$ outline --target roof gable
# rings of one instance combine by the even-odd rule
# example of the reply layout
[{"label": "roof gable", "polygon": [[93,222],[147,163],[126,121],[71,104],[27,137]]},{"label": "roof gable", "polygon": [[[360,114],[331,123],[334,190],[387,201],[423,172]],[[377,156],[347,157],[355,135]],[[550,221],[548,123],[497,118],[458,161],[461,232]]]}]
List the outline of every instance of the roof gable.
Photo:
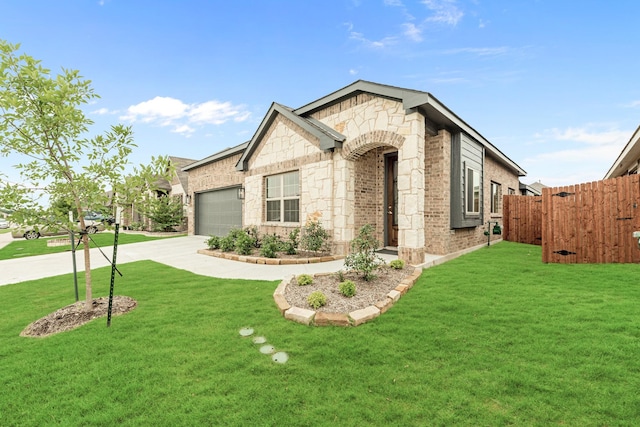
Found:
[{"label": "roof gable", "polygon": [[256,150],[260,142],[279,113],[315,137],[319,140],[320,149],[327,150],[340,146],[346,138],[345,136],[314,119],[301,117],[293,112],[292,109],[277,103],[273,103],[262,121],[256,132],[248,144],[236,166],[237,170],[242,171],[247,170],[249,160]]}]

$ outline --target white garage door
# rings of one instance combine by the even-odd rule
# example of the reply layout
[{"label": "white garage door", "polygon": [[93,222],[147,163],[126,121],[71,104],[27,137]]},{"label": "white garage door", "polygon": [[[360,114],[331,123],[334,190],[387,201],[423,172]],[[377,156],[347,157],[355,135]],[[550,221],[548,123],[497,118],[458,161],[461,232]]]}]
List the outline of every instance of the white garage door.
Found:
[{"label": "white garage door", "polygon": [[242,201],[238,196],[238,189],[241,187],[234,187],[225,189],[201,193],[197,193],[195,199],[195,233],[199,235],[215,235],[221,237],[227,235],[231,228],[242,228]]}]

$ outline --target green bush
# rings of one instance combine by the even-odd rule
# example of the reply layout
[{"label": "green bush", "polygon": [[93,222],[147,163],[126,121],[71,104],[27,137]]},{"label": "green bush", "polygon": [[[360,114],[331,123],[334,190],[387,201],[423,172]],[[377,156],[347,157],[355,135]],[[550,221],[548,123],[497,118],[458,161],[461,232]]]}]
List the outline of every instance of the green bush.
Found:
[{"label": "green bush", "polygon": [[329,234],[323,227],[319,221],[315,220],[307,222],[302,228],[300,240],[300,246],[303,250],[316,253],[326,251],[327,249]]},{"label": "green bush", "polygon": [[349,298],[354,296],[356,293],[356,286],[354,282],[350,280],[347,280],[340,283],[339,286],[340,293],[344,296]]},{"label": "green bush", "polygon": [[255,226],[245,227],[244,232],[252,238],[254,243],[253,244],[256,248],[260,247],[260,241],[258,227],[254,225]]},{"label": "green bush", "polygon": [[279,250],[281,246],[281,241],[279,237],[274,234],[269,235],[265,235],[262,240],[260,248],[260,255],[267,258],[276,258]]},{"label": "green bush", "polygon": [[238,234],[237,238],[236,238],[234,247],[236,252],[241,255],[249,255],[252,251],[255,246],[256,241],[254,237],[245,231],[241,232],[243,233]]},{"label": "green bush", "polygon": [[350,242],[351,252],[345,259],[345,266],[350,269],[362,273],[364,280],[369,281],[375,279],[374,270],[378,268],[380,264],[384,264],[384,260],[377,255],[375,251],[379,246],[379,242],[373,236],[373,228],[369,223],[360,229],[357,237]]},{"label": "green bush", "polygon": [[297,253],[297,249],[299,244],[299,237],[300,229],[296,228],[290,232],[288,236],[288,240],[284,242],[282,246],[284,251],[289,255],[293,255]]},{"label": "green bush", "polygon": [[311,275],[307,274],[302,274],[298,276],[297,276],[296,280],[298,285],[301,286],[305,286],[310,284],[313,282],[313,278]]},{"label": "green bush", "polygon": [[317,309],[325,305],[326,303],[326,296],[320,291],[314,291],[308,296],[307,301],[310,306],[315,309]]},{"label": "green bush", "polygon": [[220,247],[220,239],[218,236],[212,235],[205,242],[208,248],[212,250],[219,249]]},{"label": "green bush", "polygon": [[403,260],[397,259],[395,260],[393,260],[389,263],[390,267],[391,267],[398,270],[403,269],[405,265],[405,263]]},{"label": "green bush", "polygon": [[235,242],[232,236],[228,235],[223,237],[219,239],[219,245],[220,249],[224,252],[229,252],[234,250],[235,246]]},{"label": "green bush", "polygon": [[344,275],[344,274],[343,270],[338,270],[340,271],[336,272],[336,275],[339,281],[339,282],[343,282],[345,280]]},{"label": "green bush", "polygon": [[131,222],[129,226],[130,229],[136,231],[145,231],[146,229],[146,227],[144,223],[142,222]]}]

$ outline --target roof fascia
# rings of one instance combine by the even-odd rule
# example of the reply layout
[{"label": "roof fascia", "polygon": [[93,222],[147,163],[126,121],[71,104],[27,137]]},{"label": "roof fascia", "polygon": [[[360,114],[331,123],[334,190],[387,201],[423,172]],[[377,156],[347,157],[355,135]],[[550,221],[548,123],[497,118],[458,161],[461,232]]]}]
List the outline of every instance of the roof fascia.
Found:
[{"label": "roof fascia", "polygon": [[435,118],[431,117],[425,112],[428,105],[456,129],[463,131],[483,145],[490,154],[509,167],[520,176],[526,176],[526,171],[520,167],[463,120],[428,92],[414,90],[379,84],[362,80],[359,80],[328,95],[293,111],[295,114],[304,116],[356,94],[365,92],[401,101],[406,112],[415,111],[420,111],[425,118],[426,129],[429,134],[437,134],[438,129],[445,126]]},{"label": "roof fascia", "polygon": [[634,162],[640,159],[640,125],[635,131],[630,139],[625,146],[604,177],[606,179],[623,175],[627,172]]},{"label": "roof fascia", "polygon": [[248,144],[248,142],[245,142],[234,147],[226,148],[218,152],[199,161],[190,164],[182,168],[183,171],[187,171],[203,166],[207,164],[227,158],[237,154],[244,151]]}]

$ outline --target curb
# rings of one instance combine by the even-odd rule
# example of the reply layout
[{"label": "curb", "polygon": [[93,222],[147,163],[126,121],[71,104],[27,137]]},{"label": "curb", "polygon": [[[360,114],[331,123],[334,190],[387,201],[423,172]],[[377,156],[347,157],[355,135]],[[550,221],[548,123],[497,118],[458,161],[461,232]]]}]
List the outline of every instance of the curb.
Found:
[{"label": "curb", "polygon": [[390,309],[416,282],[422,273],[422,268],[417,267],[413,267],[414,271],[404,278],[400,284],[394,289],[389,292],[384,300],[378,302],[374,305],[347,313],[335,313],[317,312],[313,310],[291,306],[285,296],[287,286],[292,282],[295,276],[289,276],[282,280],[274,292],[273,297],[279,311],[286,319],[310,326],[358,326],[378,317]]}]

